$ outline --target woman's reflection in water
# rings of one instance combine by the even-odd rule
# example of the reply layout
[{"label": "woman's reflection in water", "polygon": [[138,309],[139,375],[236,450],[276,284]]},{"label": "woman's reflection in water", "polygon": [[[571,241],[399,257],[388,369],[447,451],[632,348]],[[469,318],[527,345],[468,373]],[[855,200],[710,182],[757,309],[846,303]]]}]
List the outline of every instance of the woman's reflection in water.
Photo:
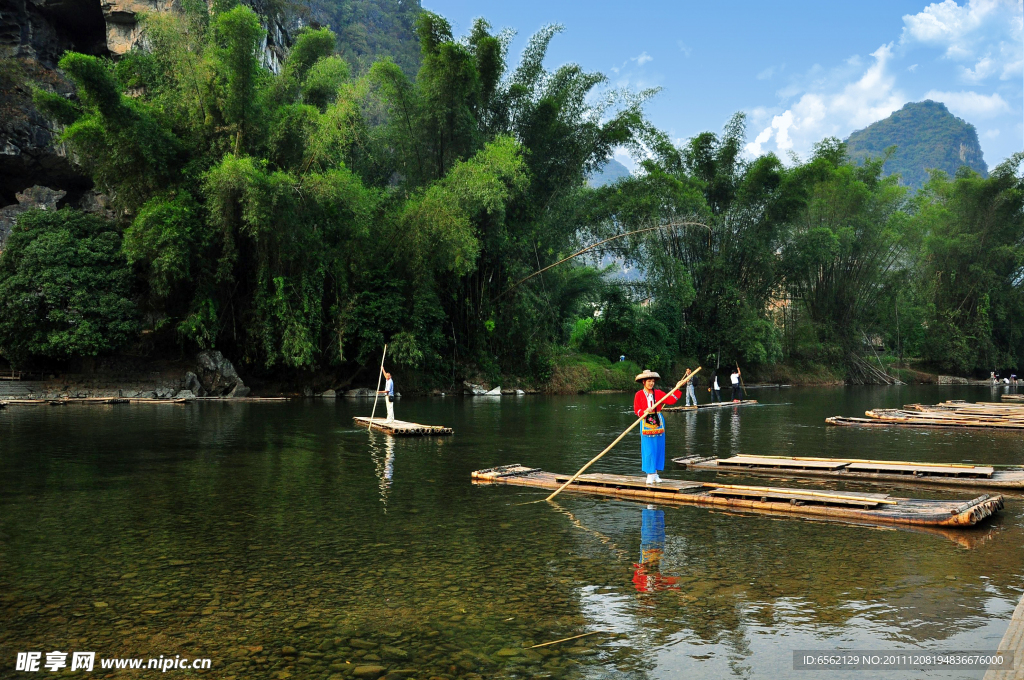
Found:
[{"label": "woman's reflection in water", "polygon": [[664,512],[649,504],[642,512],[641,533],[640,560],[634,567],[633,583],[638,592],[653,592],[659,590],[679,590],[678,578],[663,576],[660,572],[660,565],[664,552],[666,539],[665,530]]}]

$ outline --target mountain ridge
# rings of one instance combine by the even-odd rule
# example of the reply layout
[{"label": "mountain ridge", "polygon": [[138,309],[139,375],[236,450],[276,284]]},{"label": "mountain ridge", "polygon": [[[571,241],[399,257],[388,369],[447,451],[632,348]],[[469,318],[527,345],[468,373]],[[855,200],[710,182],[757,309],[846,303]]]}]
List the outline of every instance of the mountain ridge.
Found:
[{"label": "mountain ridge", "polygon": [[851,134],[846,140],[848,156],[861,163],[868,157],[884,157],[887,147],[896,146],[895,152],[887,160],[883,170],[886,175],[899,174],[904,184],[918,190],[929,180],[929,170],[941,170],[952,177],[964,164],[984,177],[988,177],[988,167],[984,159],[975,127],[966,121],[953,115],[943,103],[930,100],[919,102],[910,102],[887,117]]}]

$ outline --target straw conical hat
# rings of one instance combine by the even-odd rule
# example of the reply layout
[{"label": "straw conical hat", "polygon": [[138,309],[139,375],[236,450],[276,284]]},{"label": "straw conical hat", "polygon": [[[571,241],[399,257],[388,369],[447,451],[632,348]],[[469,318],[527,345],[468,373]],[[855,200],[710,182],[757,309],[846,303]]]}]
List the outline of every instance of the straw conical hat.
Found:
[{"label": "straw conical hat", "polygon": [[652,371],[649,369],[645,369],[642,373],[638,374],[635,378],[635,382],[642,382],[648,379],[660,379],[660,375],[656,372]]}]

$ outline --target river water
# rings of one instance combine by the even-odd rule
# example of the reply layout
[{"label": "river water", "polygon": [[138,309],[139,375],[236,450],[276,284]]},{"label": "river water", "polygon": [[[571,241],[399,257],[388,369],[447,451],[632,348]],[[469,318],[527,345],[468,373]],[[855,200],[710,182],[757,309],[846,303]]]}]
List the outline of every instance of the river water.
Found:
[{"label": "river water", "polygon": [[[1009,498],[1003,514],[981,528],[960,532],[914,531],[684,507],[657,507],[565,493],[554,503],[524,504],[544,494],[525,488],[471,485],[470,471],[511,462],[572,473],[631,423],[631,394],[398,400],[398,418],[455,427],[454,437],[395,439],[353,427],[351,417],[369,413],[369,402],[348,400],[226,404],[9,407],[0,413],[0,677],[11,677],[17,652],[94,651],[98,657],[209,657],[215,678],[424,678],[754,678],[877,677],[982,678],[983,671],[818,672],[793,670],[793,650],[996,650],[1024,586],[1024,515],[1019,498]],[[946,462],[1022,463],[1020,433],[825,427],[826,415],[860,415],[868,408],[959,398],[991,401],[989,388],[912,386],[885,388],[803,388],[751,390],[758,406],[666,415],[669,456],[747,453],[875,458]],[[639,437],[632,435],[592,470],[639,475]],[[974,490],[891,488],[895,496],[969,497]],[[591,631],[611,631],[535,650],[528,646]],[[664,477],[694,477],[670,466]],[[879,491],[878,486],[848,484],[840,488]],[[194,677],[194,671],[171,670],[168,676]]]}]

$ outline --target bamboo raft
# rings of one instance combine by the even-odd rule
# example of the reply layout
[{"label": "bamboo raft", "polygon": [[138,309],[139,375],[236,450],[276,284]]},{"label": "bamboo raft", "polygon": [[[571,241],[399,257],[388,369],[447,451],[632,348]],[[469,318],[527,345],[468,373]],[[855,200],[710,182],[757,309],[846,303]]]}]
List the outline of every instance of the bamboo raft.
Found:
[{"label": "bamboo raft", "polygon": [[977,428],[1024,429],[1024,405],[983,402],[973,403],[955,400],[933,405],[909,404],[900,409],[876,409],[865,411],[866,418],[834,416],[826,419],[826,424],[841,426],[903,426],[926,427]]},{"label": "bamboo raft", "polygon": [[[899,498],[877,493],[843,493],[826,490],[751,486],[675,480],[666,480],[656,485],[646,485],[643,478],[610,474],[584,474],[567,487],[566,491],[669,504],[688,504],[842,519],[895,525],[934,526],[958,528],[972,526],[995,514],[1003,507],[1003,496],[982,495],[970,500],[934,500]],[[502,484],[554,490],[572,477],[514,464],[472,472],[472,480],[478,484]]]},{"label": "bamboo raft", "polygon": [[736,402],[731,401],[721,402],[714,402],[695,405],[697,406],[679,406],[663,407],[661,411],[690,411],[702,409],[724,408],[758,404],[757,400],[746,399]]},{"label": "bamboo raft", "polygon": [[977,465],[831,458],[738,455],[723,459],[697,456],[674,458],[673,462],[687,469],[739,473],[763,476],[824,477],[854,481],[921,484],[936,484],[961,487],[1015,489],[1024,489],[1024,468],[1016,467],[997,471],[991,466]]},{"label": "bamboo raft", "polygon": [[1024,402],[1024,394],[1004,394],[1000,397],[1003,402]]},{"label": "bamboo raft", "polygon": [[378,431],[395,436],[419,436],[452,435],[454,430],[448,427],[415,423],[397,420],[387,422],[383,419],[373,418],[371,424],[371,418],[367,417],[355,416],[354,420],[356,424],[365,427],[369,426]]}]

